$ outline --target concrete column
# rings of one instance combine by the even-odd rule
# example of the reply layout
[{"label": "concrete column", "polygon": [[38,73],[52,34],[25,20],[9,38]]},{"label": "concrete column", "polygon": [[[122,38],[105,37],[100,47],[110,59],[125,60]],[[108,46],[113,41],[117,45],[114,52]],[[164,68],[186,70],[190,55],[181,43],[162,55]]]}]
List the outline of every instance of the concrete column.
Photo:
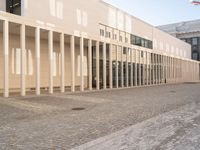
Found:
[{"label": "concrete column", "polygon": [[25,24],[21,24],[23,25],[20,25],[20,39],[21,55],[21,96],[25,96],[26,94],[26,90],[25,75],[25,71],[26,67],[25,69],[26,65],[25,67],[26,64],[25,59],[26,61],[26,56],[25,41],[26,43],[25,38]]},{"label": "concrete column", "polygon": [[169,65],[168,70],[168,76],[171,83],[171,57],[168,57],[168,67]]},{"label": "concrete column", "polygon": [[84,67],[84,38],[82,37],[80,37],[80,90],[81,92],[84,91],[84,75],[83,71]]},{"label": "concrete column", "polygon": [[190,66],[191,75],[191,79],[193,82],[193,62],[191,61],[189,62]]},{"label": "concrete column", "polygon": [[170,65],[169,60],[169,56],[167,56],[167,82],[168,82],[170,78],[169,75],[170,70],[169,67],[170,66],[169,63]]},{"label": "concrete column", "polygon": [[3,90],[4,97],[9,97],[9,24],[7,20],[6,20],[4,21],[3,22],[3,84],[4,92]]},{"label": "concrete column", "polygon": [[60,36],[60,46],[61,60],[61,74],[60,85],[61,87],[60,86],[61,92],[62,93],[66,92],[65,91],[65,46],[64,37],[64,33],[61,33]]},{"label": "concrete column", "polygon": [[129,68],[128,61],[129,53],[129,49],[127,47],[126,50],[126,87],[130,86],[129,85],[129,69],[128,66]]},{"label": "concrete column", "polygon": [[48,34],[48,44],[49,58],[49,93],[52,94],[53,92],[53,31],[49,31]]},{"label": "concrete column", "polygon": [[131,87],[133,87],[133,49],[131,49],[130,55],[132,56],[130,56],[131,58],[130,62],[131,60],[131,80],[130,78],[131,82]]},{"label": "concrete column", "polygon": [[151,57],[151,53],[149,53],[149,63],[150,61],[149,66],[149,80],[150,80],[149,84],[152,85],[152,74],[151,76],[152,70],[151,72],[152,66]]},{"label": "concrete column", "polygon": [[148,83],[149,81],[149,73],[148,60],[148,52],[146,52],[146,85],[150,84]]},{"label": "concrete column", "polygon": [[165,75],[166,80],[168,83],[168,56],[165,56],[165,72],[166,70]]},{"label": "concrete column", "polygon": [[182,71],[182,63],[180,58],[179,60],[178,72],[178,76],[179,82],[180,82],[182,78],[181,69]]},{"label": "concrete column", "polygon": [[161,72],[162,70],[161,74],[162,72],[162,77],[161,82],[164,83],[164,57],[165,56],[161,55],[161,61],[162,59],[161,64],[161,69],[162,67]]},{"label": "concrete column", "polygon": [[174,83],[174,58],[172,58],[172,80]]},{"label": "concrete column", "polygon": [[180,63],[179,65],[179,59],[176,59],[176,75],[175,73],[176,77],[176,82],[179,82],[179,67]]},{"label": "concrete column", "polygon": [[96,87],[98,91],[100,89],[99,80],[99,41],[97,41],[96,44],[96,85],[98,87]]},{"label": "concrete column", "polygon": [[167,56],[163,57],[165,58],[165,77],[166,83],[168,79],[167,78],[167,66],[168,68],[167,64],[168,66],[167,61]]},{"label": "concrete column", "polygon": [[178,60],[177,73],[178,82],[180,82],[181,78],[180,79],[181,74],[180,76],[181,65],[181,62],[179,58]]},{"label": "concrete column", "polygon": [[155,58],[155,69],[156,67],[155,72],[155,81],[157,85],[158,83],[158,55],[156,53]]},{"label": "concrete column", "polygon": [[180,74],[181,72],[181,77],[183,82],[185,79],[185,75],[187,72],[186,68],[187,70],[185,60],[181,60],[181,65],[182,63]]},{"label": "concrete column", "polygon": [[170,58],[170,83],[172,80],[172,58],[170,56],[169,60]]},{"label": "concrete column", "polygon": [[198,68],[198,63],[196,63],[196,80],[198,80],[198,73],[199,75]]},{"label": "concrete column", "polygon": [[162,85],[163,81],[163,55],[161,55],[161,66],[160,64],[161,68],[160,66],[161,70],[161,78],[160,82]]},{"label": "concrete column", "polygon": [[194,64],[196,63],[192,62],[192,70],[193,78],[193,82],[195,79],[195,71]]},{"label": "concrete column", "polygon": [[180,81],[180,72],[181,66],[180,59],[178,59],[177,70],[177,77],[179,83]]},{"label": "concrete column", "polygon": [[40,29],[38,26],[35,30],[35,47],[36,49],[35,54],[35,58],[36,62],[35,66],[36,76],[35,74],[36,80],[35,78],[36,88],[36,95],[40,95]]},{"label": "concrete column", "polygon": [[122,84],[121,86],[123,89],[124,85],[124,78],[123,69],[124,71],[123,62],[123,47],[121,47],[121,84]]},{"label": "concrete column", "polygon": [[89,89],[91,92],[92,88],[92,40],[89,39],[88,42],[88,59],[89,63],[88,61],[89,65]]},{"label": "concrete column", "polygon": [[197,63],[195,63],[195,79],[197,82],[197,76],[198,72],[197,68],[198,70],[197,65]]},{"label": "concrete column", "polygon": [[194,79],[195,81],[195,76],[196,72],[195,67],[195,62],[193,62],[193,67]]},{"label": "concrete column", "polygon": [[141,76],[141,51],[139,51],[139,86],[141,86],[141,79],[142,81]]},{"label": "concrete column", "polygon": [[176,84],[177,80],[177,76],[176,78],[177,72],[176,73],[177,69],[176,71],[177,68],[177,62],[175,57],[174,60],[174,80]]},{"label": "concrete column", "polygon": [[173,70],[174,66],[173,65],[173,58],[171,58],[171,77],[173,82],[174,77],[173,74],[174,76]]},{"label": "concrete column", "polygon": [[110,89],[114,88],[113,87],[113,71],[112,60],[112,56],[113,46],[111,43],[109,46],[109,69],[110,73],[109,71],[109,76],[110,84],[109,82],[110,86]]},{"label": "concrete column", "polygon": [[198,72],[199,72],[198,76],[198,80],[200,80],[200,63],[198,63]]},{"label": "concrete column", "polygon": [[118,54],[119,48],[118,50],[118,45],[116,45],[116,88],[119,88],[119,62],[118,64],[119,58]]},{"label": "concrete column", "polygon": [[135,86],[138,86],[137,81],[137,72],[138,74],[137,67],[137,60],[138,62],[137,57],[137,50],[135,50]]},{"label": "concrete column", "polygon": [[144,57],[145,53],[143,50],[143,69],[142,67],[143,71],[143,78],[142,76],[143,87],[145,84],[145,80],[146,76],[145,71],[145,55]]},{"label": "concrete column", "polygon": [[104,41],[103,46],[103,89],[106,89],[107,88],[106,75],[106,60],[107,62],[106,57],[106,44]]},{"label": "concrete column", "polygon": [[160,84],[161,80],[161,55],[158,55],[158,84]]},{"label": "concrete column", "polygon": [[200,80],[200,63],[198,63],[198,80]]},{"label": "concrete column", "polygon": [[177,68],[177,79],[179,83],[180,81],[180,72],[181,66],[180,59],[176,60],[178,61]]},{"label": "concrete column", "polygon": [[153,59],[152,57],[153,63],[151,64],[153,64],[152,68],[153,74],[152,73],[153,77],[152,76],[153,80],[153,86],[155,83],[155,54],[152,54]]},{"label": "concrete column", "polygon": [[196,79],[197,81],[199,78],[199,67],[197,62],[196,64],[196,71],[197,69],[196,76],[197,76]]},{"label": "concrete column", "polygon": [[171,59],[168,55],[168,80],[172,81],[171,80]]},{"label": "concrete column", "polygon": [[175,83],[175,60],[176,59],[172,58],[172,64],[173,68],[172,66],[173,70],[172,73],[173,71],[172,77],[173,75],[173,80]]},{"label": "concrete column", "polygon": [[161,80],[161,66],[160,68],[161,64],[161,57],[162,56],[158,55],[158,84],[160,84]]},{"label": "concrete column", "polygon": [[180,68],[179,70],[180,66],[180,62],[178,58],[177,61],[176,66],[177,70],[176,74],[177,80],[178,83],[179,81],[179,72]]},{"label": "concrete column", "polygon": [[183,82],[184,81],[185,69],[186,71],[185,67],[184,62],[181,58],[180,63],[181,63],[180,74],[181,82]]},{"label": "concrete column", "polygon": [[193,82],[194,78],[194,72],[193,61],[190,62],[191,66],[190,64],[191,68],[192,80]]},{"label": "concrete column", "polygon": [[159,55],[159,84],[161,84],[162,80],[162,55]]},{"label": "concrete column", "polygon": [[200,63],[198,64],[199,68],[198,66],[199,70],[199,81],[200,79]]},{"label": "concrete column", "polygon": [[162,57],[163,56],[159,55],[159,84],[161,84],[162,80]]},{"label": "concrete column", "polygon": [[75,92],[75,38],[76,37],[72,36],[70,38],[70,44],[71,58],[71,92]]},{"label": "concrete column", "polygon": [[162,80],[162,69],[161,64],[162,66],[162,57],[163,56],[159,55],[159,84],[161,84]]}]

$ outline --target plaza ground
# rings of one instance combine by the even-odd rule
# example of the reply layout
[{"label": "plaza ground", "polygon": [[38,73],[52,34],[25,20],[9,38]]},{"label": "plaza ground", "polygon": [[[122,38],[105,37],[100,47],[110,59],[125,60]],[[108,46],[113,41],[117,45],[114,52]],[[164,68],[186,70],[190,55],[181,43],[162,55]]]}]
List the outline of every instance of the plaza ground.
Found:
[{"label": "plaza ground", "polygon": [[[69,149],[73,148],[78,149],[129,149],[182,149],[196,149],[200,144],[200,111],[200,83],[184,83],[186,84],[168,85],[127,89],[114,90],[69,94],[44,95],[39,97],[34,96],[20,97],[12,97],[7,99],[1,98],[0,101],[0,149]],[[189,144],[190,148],[185,146]]]}]

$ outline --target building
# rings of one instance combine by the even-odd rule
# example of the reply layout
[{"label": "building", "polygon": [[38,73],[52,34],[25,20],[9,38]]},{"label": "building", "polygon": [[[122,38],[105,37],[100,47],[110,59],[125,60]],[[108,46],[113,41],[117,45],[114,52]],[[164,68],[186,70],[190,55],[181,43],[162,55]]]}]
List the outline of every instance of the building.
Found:
[{"label": "building", "polygon": [[195,20],[191,21],[183,22],[172,24],[160,26],[158,28],[180,39],[188,43],[192,46],[192,59],[200,61],[200,20]]},{"label": "building", "polygon": [[100,0],[35,0],[0,0],[0,40],[0,61],[0,87],[4,96],[7,97],[14,91],[19,91],[23,97],[28,93],[34,91],[38,96],[42,93],[47,92],[51,94],[55,92],[95,90],[155,85],[170,83],[175,83],[199,80],[199,62],[191,60],[191,46],[188,44],[170,35],[131,15]]}]

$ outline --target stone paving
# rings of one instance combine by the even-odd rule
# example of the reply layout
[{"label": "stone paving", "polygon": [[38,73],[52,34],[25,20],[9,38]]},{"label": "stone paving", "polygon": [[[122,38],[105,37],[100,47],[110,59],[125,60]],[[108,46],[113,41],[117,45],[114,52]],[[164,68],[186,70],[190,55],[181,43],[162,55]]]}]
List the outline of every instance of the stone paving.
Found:
[{"label": "stone paving", "polygon": [[[70,149],[81,145],[107,135],[131,128],[136,129],[134,126],[146,127],[144,123],[152,119],[153,121],[157,117],[164,115],[171,112],[180,112],[177,110],[184,108],[187,110],[192,107],[194,111],[192,115],[196,114],[199,115],[200,91],[200,84],[179,84],[177,85],[172,85],[149,87],[126,89],[107,91],[82,93],[68,94],[44,95],[39,97],[29,96],[24,98],[18,97],[14,97],[7,99],[0,98],[0,149],[27,149]],[[167,149],[168,148],[163,146],[171,142],[170,140],[162,139],[159,146]],[[162,129],[162,124],[153,126],[154,130]],[[197,118],[196,124],[200,126],[200,122]],[[74,108],[85,108],[78,110],[71,110]],[[198,141],[200,137],[197,136],[195,140]],[[188,133],[188,138],[193,135]],[[184,113],[191,115],[189,111]],[[135,149],[126,147],[123,149]],[[177,113],[173,113],[173,117]],[[179,135],[181,138],[182,134]],[[143,126],[139,124],[144,124]]]},{"label": "stone paving", "polygon": [[190,104],[185,105],[177,109],[152,118],[137,124],[122,130],[111,134],[80,146],[70,150],[109,150],[107,149],[116,150],[122,150],[126,149],[135,150],[193,150],[200,150],[200,103],[195,102]]}]

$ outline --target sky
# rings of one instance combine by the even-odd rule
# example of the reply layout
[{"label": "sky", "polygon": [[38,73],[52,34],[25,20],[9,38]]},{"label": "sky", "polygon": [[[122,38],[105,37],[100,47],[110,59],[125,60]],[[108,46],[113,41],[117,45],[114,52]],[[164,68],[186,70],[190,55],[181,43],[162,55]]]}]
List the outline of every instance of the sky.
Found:
[{"label": "sky", "polygon": [[198,6],[193,5],[188,1],[190,0],[103,0],[127,12],[132,15],[141,19],[148,23],[149,23],[155,26],[162,25],[179,22],[183,21],[187,21],[191,20],[200,19],[200,5]]}]

